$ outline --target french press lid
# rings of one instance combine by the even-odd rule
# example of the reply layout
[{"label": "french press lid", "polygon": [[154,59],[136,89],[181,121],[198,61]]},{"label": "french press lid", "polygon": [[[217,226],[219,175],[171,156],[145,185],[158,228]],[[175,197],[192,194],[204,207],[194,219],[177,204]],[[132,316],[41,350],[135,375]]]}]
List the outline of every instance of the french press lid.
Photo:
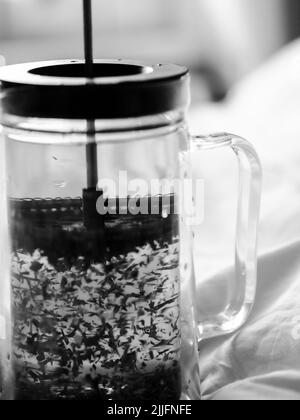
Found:
[{"label": "french press lid", "polygon": [[163,113],[174,110],[187,108],[189,101],[189,73],[187,68],[170,64],[151,65],[129,60],[94,60],[93,79],[85,77],[85,61],[77,60],[56,61],[22,64],[7,66],[0,69],[0,79],[2,95],[2,109],[4,113],[22,117],[45,118],[80,119],[92,120],[101,119],[118,119],[139,117]]}]

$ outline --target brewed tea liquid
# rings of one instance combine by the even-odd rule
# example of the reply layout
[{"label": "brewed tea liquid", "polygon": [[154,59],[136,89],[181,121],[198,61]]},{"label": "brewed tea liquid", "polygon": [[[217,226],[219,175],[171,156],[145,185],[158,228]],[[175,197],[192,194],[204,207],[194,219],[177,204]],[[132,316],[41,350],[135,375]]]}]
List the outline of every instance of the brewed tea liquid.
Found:
[{"label": "brewed tea liquid", "polygon": [[[82,219],[82,199],[78,199],[36,200],[11,199],[11,227],[13,252],[11,269],[12,275],[12,302],[14,319],[13,334],[13,349],[16,399],[65,400],[103,399],[159,400],[179,399],[181,390],[180,377],[180,310],[178,218],[175,214],[143,215],[106,216],[92,233],[84,227]],[[175,198],[171,197],[170,208]]]}]

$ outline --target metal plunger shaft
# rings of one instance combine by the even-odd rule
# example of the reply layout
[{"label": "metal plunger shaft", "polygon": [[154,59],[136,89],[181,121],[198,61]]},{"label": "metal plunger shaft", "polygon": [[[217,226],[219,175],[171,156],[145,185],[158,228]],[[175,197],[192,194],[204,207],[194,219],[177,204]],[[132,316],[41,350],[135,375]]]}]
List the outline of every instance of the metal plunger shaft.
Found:
[{"label": "metal plunger shaft", "polygon": [[[87,133],[86,158],[87,180],[87,188],[83,190],[83,211],[84,225],[87,230],[96,235],[96,242],[100,240],[102,246],[104,242],[104,219],[97,214],[96,205],[97,199],[102,195],[102,191],[97,191],[98,179],[98,171],[97,148],[96,137],[95,120],[87,120]],[[94,71],[93,48],[93,36],[92,13],[92,4],[91,0],[83,0],[84,24],[84,40],[85,62],[85,74],[91,85],[93,85]]]},{"label": "metal plunger shaft", "polygon": [[92,11],[92,5],[91,0],[83,0],[84,20],[84,48],[85,52],[86,72],[86,77],[93,79],[93,34]]},{"label": "metal plunger shaft", "polygon": [[[94,76],[93,44],[93,35],[92,12],[92,0],[83,0],[84,24],[84,42],[86,77],[91,80],[91,84]],[[87,122],[88,143],[86,147],[86,154],[87,176],[87,186],[89,190],[91,188],[96,189],[98,181],[97,152],[97,147],[95,137],[95,121],[91,120]]]}]

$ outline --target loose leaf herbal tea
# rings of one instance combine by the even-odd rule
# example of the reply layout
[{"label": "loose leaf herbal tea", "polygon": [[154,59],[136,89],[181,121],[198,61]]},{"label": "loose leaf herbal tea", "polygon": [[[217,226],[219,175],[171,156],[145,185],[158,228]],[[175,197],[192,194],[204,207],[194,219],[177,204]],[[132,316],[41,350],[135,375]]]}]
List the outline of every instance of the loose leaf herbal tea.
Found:
[{"label": "loose leaf herbal tea", "polygon": [[171,213],[167,219],[161,215],[145,216],[107,216],[98,231],[88,232],[82,222],[82,204],[79,200],[24,200],[11,200],[11,228],[13,240],[12,269],[12,304],[14,317],[13,334],[13,348],[16,398],[22,400],[83,400],[87,399],[144,400],[178,400],[180,396],[180,309],[178,217]]}]

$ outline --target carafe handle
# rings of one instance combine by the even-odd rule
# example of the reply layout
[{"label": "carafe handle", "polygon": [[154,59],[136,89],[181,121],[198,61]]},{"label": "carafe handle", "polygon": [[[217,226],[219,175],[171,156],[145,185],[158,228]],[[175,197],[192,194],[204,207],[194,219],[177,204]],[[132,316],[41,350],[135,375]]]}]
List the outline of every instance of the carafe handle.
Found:
[{"label": "carafe handle", "polygon": [[224,311],[216,316],[211,321],[203,321],[198,325],[199,337],[200,340],[231,333],[240,328],[246,321],[251,311],[255,299],[257,278],[257,237],[260,203],[261,194],[262,174],[261,166],[259,158],[256,152],[250,143],[242,138],[231,134],[223,133],[206,136],[200,136],[192,137],[192,148],[199,150],[209,150],[223,147],[227,147],[231,148],[237,157],[239,165],[239,191],[237,221],[235,253],[235,275],[232,280],[232,290],[228,304]]}]

